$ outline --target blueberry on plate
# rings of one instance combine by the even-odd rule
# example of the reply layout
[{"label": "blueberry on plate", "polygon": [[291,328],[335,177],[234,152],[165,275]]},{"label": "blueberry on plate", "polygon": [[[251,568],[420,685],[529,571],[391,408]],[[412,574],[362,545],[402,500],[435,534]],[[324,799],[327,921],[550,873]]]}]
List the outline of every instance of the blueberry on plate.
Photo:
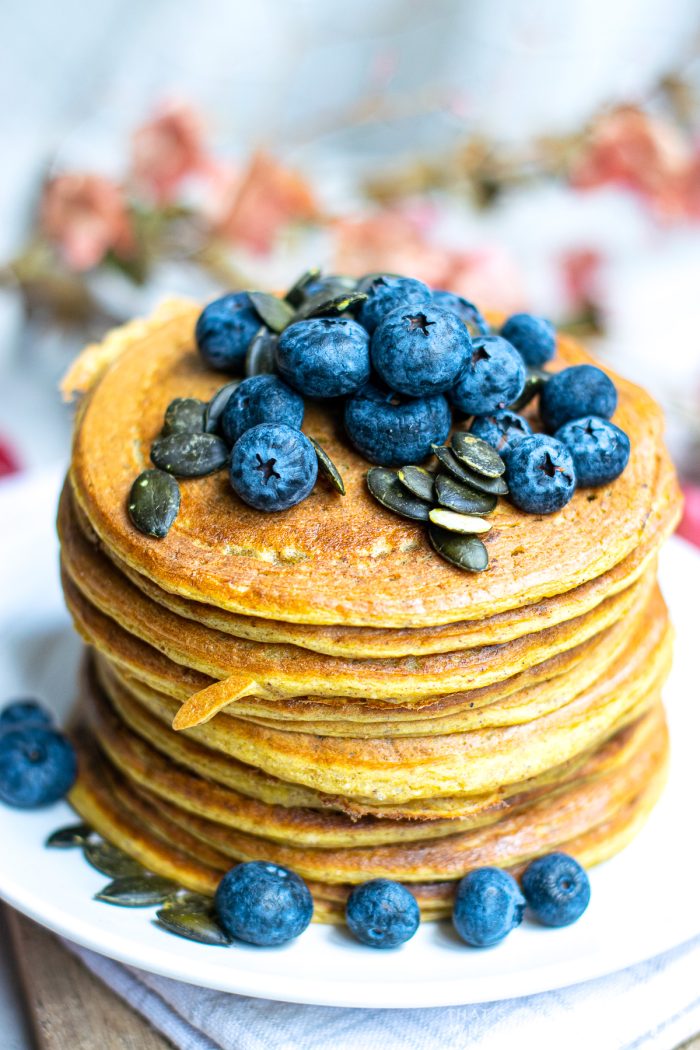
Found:
[{"label": "blueberry on plate", "polygon": [[613,414],[617,405],[617,391],[611,379],[600,369],[592,365],[585,364],[566,368],[558,373],[553,374],[540,393],[540,415],[546,429],[553,434],[569,421],[592,415],[608,420]]},{"label": "blueberry on plate", "polygon": [[199,351],[203,359],[208,366],[217,370],[242,374],[248,346],[262,324],[259,316],[253,307],[246,291],[226,295],[208,304],[201,313],[196,323],[195,336]]},{"label": "blueberry on plate", "polygon": [[379,323],[393,310],[412,306],[418,303],[426,304],[431,301],[431,292],[427,285],[416,279],[398,276],[378,275],[366,286],[362,285],[362,289],[369,297],[363,302],[357,319],[371,335]]},{"label": "blueberry on plate", "polygon": [[50,804],[62,798],[74,784],[77,774],[77,760],[73,746],[63,734],[37,724],[21,724],[16,728],[0,733],[0,801],[17,808],[36,808]]},{"label": "blueberry on plate", "polygon": [[215,894],[215,908],[218,920],[224,930],[230,937],[260,946],[271,946],[283,944],[300,935],[310,923],[313,912],[312,896],[304,881],[295,873],[290,870],[272,863],[253,861],[238,865],[223,876]]},{"label": "blueberry on plate", "polygon": [[554,852],[535,859],[526,869],[521,878],[522,889],[529,908],[541,924],[552,927],[560,927],[572,924],[584,913],[590,901],[590,884],[586,872],[574,858],[562,852]]},{"label": "blueberry on plate", "polygon": [[501,329],[501,335],[516,348],[523,358],[526,364],[531,367],[540,367],[553,358],[556,352],[556,342],[555,329],[552,323],[547,319],[527,313],[518,313],[510,316]]},{"label": "blueberry on plate", "polygon": [[454,313],[426,304],[417,307],[400,308],[387,315],[380,323],[373,334],[370,347],[372,364],[380,376],[391,389],[413,397],[429,396],[450,390],[472,350],[471,338],[466,327]]},{"label": "blueberry on plate", "polygon": [[352,891],[346,903],[346,921],[349,928],[358,940],[370,947],[383,949],[396,947],[406,942],[415,934],[420,922],[420,910],[414,895],[403,884],[384,878],[379,878],[357,886]]},{"label": "blueberry on plate", "polygon": [[359,389],[370,376],[369,339],[366,330],[356,322],[344,317],[331,318],[317,318],[297,322],[287,327],[280,337],[277,348],[277,367],[282,377],[293,387],[309,397],[324,398],[347,395]]},{"label": "blueberry on plate", "polygon": [[523,511],[534,514],[548,514],[560,510],[571,500],[576,487],[576,474],[571,453],[560,441],[543,434],[534,434],[518,443],[508,457],[506,476],[512,502]]},{"label": "blueberry on plate", "polygon": [[443,290],[433,290],[432,295],[433,301],[436,306],[454,313],[468,326],[473,334],[485,335],[489,334],[489,326],[476,305],[455,293]]},{"label": "blueberry on plate", "polygon": [[521,356],[510,343],[498,336],[488,336],[475,339],[462,372],[452,389],[450,396],[455,407],[465,416],[485,415],[505,407],[518,398],[524,387],[526,376],[525,365]]},{"label": "blueberry on plate", "polygon": [[301,431],[284,424],[265,423],[255,426],[245,432],[235,444],[231,455],[230,480],[232,488],[243,501],[258,510],[269,511],[285,510],[300,502],[309,495],[317,479],[318,461],[314,447]]},{"label": "blueberry on plate", "polygon": [[494,945],[503,940],[511,930],[521,924],[525,908],[525,899],[515,879],[505,871],[494,867],[484,867],[468,873],[458,884],[452,914],[453,925],[460,936],[467,944],[476,947],[486,947]]},{"label": "blueberry on plate", "polygon": [[220,428],[229,445],[233,446],[244,432],[254,426],[268,422],[283,423],[298,430],[301,426],[304,414],[304,403],[302,397],[275,375],[264,374],[250,377],[242,381],[228,399],[221,417]]},{"label": "blueberry on plate", "polygon": [[344,420],[347,433],[354,446],[371,462],[386,466],[400,466],[419,463],[430,455],[432,444],[442,444],[447,439],[451,426],[451,412],[446,399],[442,394],[413,400],[369,383],[346,401]]},{"label": "blueberry on plate", "polygon": [[501,409],[484,416],[475,416],[469,431],[492,446],[505,461],[517,444],[532,434],[532,429],[526,419],[512,411],[507,409]]},{"label": "blueberry on plate", "polygon": [[51,726],[53,721],[51,714],[35,700],[27,698],[13,701],[5,706],[0,712],[0,732],[22,725],[30,724],[35,725]]},{"label": "blueberry on plate", "polygon": [[593,416],[588,416],[568,422],[556,432],[555,437],[567,447],[573,458],[578,486],[584,487],[604,485],[616,479],[624,470],[630,458],[630,441],[627,434],[610,421]]}]

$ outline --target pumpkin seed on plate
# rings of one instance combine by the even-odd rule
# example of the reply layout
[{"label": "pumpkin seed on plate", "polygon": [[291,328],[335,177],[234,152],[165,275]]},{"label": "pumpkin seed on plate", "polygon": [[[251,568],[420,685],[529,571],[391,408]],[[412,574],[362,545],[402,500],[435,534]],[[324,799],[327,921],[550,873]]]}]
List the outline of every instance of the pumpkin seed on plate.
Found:
[{"label": "pumpkin seed on plate", "polygon": [[451,442],[451,449],[458,460],[470,469],[487,478],[493,478],[500,477],[505,471],[505,463],[493,447],[475,435],[464,431],[454,431]]},{"label": "pumpkin seed on plate", "polygon": [[88,862],[97,870],[113,879],[130,876],[145,874],[145,868],[121,850],[107,842],[101,841],[89,841],[85,846],[83,852]]},{"label": "pumpkin seed on plate", "polygon": [[204,431],[207,433],[216,433],[218,428],[221,417],[230,397],[243,380],[235,379],[218,390],[213,396],[206,406],[204,418]]},{"label": "pumpkin seed on plate", "polygon": [[444,446],[432,445],[432,451],[440,462],[453,477],[478,491],[496,495],[507,495],[508,487],[503,477],[487,478],[471,470],[467,466],[460,462],[448,447]]},{"label": "pumpkin seed on plate", "polygon": [[280,332],[294,320],[294,310],[288,302],[268,293],[255,291],[247,293],[256,312],[263,322],[273,331]]},{"label": "pumpkin seed on plate", "polygon": [[381,467],[373,467],[368,471],[366,479],[368,487],[371,493],[383,506],[397,514],[411,520],[422,521],[429,521],[430,504],[412,494],[399,481],[397,470]]},{"label": "pumpkin seed on plate", "polygon": [[146,535],[158,538],[165,537],[176,518],[180,507],[180,490],[176,479],[170,474],[158,469],[149,469],[142,472],[136,479],[131,488],[127,504],[128,513],[132,522],[138,530]]},{"label": "pumpkin seed on plate", "polygon": [[497,505],[498,499],[495,495],[478,491],[459,481],[451,475],[440,473],[435,480],[435,492],[437,500],[440,505],[458,513],[483,515],[491,513]]},{"label": "pumpkin seed on plate", "polygon": [[429,516],[431,523],[451,532],[466,534],[484,533],[490,530],[491,524],[479,516],[462,514],[440,507],[431,509]]},{"label": "pumpkin seed on plate", "polygon": [[481,540],[476,535],[466,535],[448,531],[431,524],[429,531],[429,538],[432,546],[439,555],[455,566],[464,570],[474,572],[480,572],[486,569],[489,561],[487,548]]},{"label": "pumpkin seed on plate", "polygon": [[331,297],[325,289],[310,297],[298,310],[294,319],[296,321],[308,319],[313,317],[330,316],[338,316],[353,307],[358,305],[367,298],[366,294],[353,291],[349,291]]},{"label": "pumpkin seed on plate", "polygon": [[162,434],[165,436],[176,433],[201,433],[204,429],[204,418],[206,405],[203,401],[193,398],[175,398],[168,406],[165,413]]},{"label": "pumpkin seed on plate", "polygon": [[58,829],[51,834],[47,839],[45,843],[46,847],[64,849],[79,847],[83,848],[93,833],[89,825],[82,823],[78,823]]},{"label": "pumpkin seed on plate", "polygon": [[275,359],[278,336],[262,325],[249,344],[246,354],[244,368],[246,377],[264,374],[273,374],[276,370]]},{"label": "pumpkin seed on plate", "polygon": [[315,450],[320,470],[331,484],[341,495],[345,495],[346,492],[343,480],[337,468],[321,445],[312,436],[306,435]]},{"label": "pumpkin seed on plate", "polygon": [[156,924],[177,935],[201,943],[218,946],[227,946],[231,944],[231,940],[216,920],[213,903],[210,899],[193,894],[188,894],[182,897],[176,897],[166,903],[156,914]]},{"label": "pumpkin seed on plate", "polygon": [[306,270],[289,289],[284,297],[286,302],[295,308],[299,308],[305,297],[305,290],[308,285],[318,279],[321,272],[319,266]]},{"label": "pumpkin seed on plate", "polygon": [[425,468],[412,465],[408,465],[398,470],[398,475],[399,479],[406,489],[414,495],[422,499],[433,502],[434,498],[434,483],[435,475]]},{"label": "pumpkin seed on plate", "polygon": [[510,410],[517,413],[526,406],[539,394],[551,375],[543,369],[532,368],[528,370],[523,390],[520,395],[512,404],[508,406]]},{"label": "pumpkin seed on plate", "polygon": [[126,907],[147,907],[162,903],[179,888],[177,884],[166,878],[146,873],[142,874],[120,877],[111,882],[95,895],[95,899],[104,902]]},{"label": "pumpkin seed on plate", "polygon": [[229,452],[226,443],[216,435],[207,433],[192,434],[177,433],[164,437],[160,437],[155,440],[151,448],[151,458],[157,468],[179,477],[202,477],[220,469],[227,463]]}]

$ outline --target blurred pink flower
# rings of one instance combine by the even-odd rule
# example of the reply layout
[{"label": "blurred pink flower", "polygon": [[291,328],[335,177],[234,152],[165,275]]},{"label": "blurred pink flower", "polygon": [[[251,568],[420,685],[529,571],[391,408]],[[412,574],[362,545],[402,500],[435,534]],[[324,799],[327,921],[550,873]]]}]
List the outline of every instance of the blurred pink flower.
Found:
[{"label": "blurred pink flower", "polygon": [[40,224],[46,236],[58,246],[68,266],[75,270],[87,270],[99,264],[110,249],[124,259],[133,253],[135,242],[130,218],[122,188],[102,175],[71,173],[57,176],[48,180],[44,187],[40,208]]},{"label": "blurred pink flower", "polygon": [[254,153],[245,171],[234,180],[226,195],[221,213],[215,224],[217,231],[232,242],[241,244],[261,255],[270,251],[280,230],[292,222],[310,222],[320,217],[320,212],[311,187],[301,175],[287,168],[263,149]]},{"label": "blurred pink flower", "polygon": [[183,179],[192,174],[212,172],[217,167],[204,146],[203,122],[199,114],[191,107],[182,103],[171,103],[163,108],[133,133],[131,145],[131,173],[135,183],[160,203],[166,203],[172,200]]},{"label": "blurred pink flower", "polygon": [[563,290],[567,300],[569,310],[576,312],[592,304],[599,303],[601,282],[600,275],[603,258],[598,250],[586,247],[569,249],[560,258],[563,281]]},{"label": "blurred pink flower", "polygon": [[683,537],[696,545],[700,547],[700,486],[688,484],[683,486],[685,502],[683,516],[677,531]]}]

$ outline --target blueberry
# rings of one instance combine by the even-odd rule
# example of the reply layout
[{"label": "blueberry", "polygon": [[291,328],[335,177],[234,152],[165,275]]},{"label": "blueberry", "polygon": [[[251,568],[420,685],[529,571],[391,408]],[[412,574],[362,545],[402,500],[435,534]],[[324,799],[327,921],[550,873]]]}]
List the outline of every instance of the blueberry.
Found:
[{"label": "blueberry", "polygon": [[562,852],[553,852],[535,860],[525,869],[521,880],[523,892],[529,907],[542,924],[552,927],[566,926],[576,921],[586,909],[590,900],[590,884],[586,872],[574,858]]},{"label": "blueberry", "polygon": [[540,396],[540,414],[545,427],[552,435],[567,422],[590,415],[608,419],[613,415],[617,404],[617,391],[612,381],[602,370],[594,366],[585,364],[569,367],[551,377],[542,390]]},{"label": "blueberry", "polygon": [[568,503],[574,493],[576,485],[576,475],[572,457],[565,445],[553,438],[543,434],[535,434],[520,441],[508,456],[506,476],[512,502],[523,511],[535,514],[548,514],[559,510]]},{"label": "blueberry", "polygon": [[397,309],[386,316],[376,328],[371,341],[371,359],[376,371],[392,390],[414,397],[428,396],[446,391],[452,387],[472,350],[471,338],[466,327],[454,313],[426,304],[419,307]]},{"label": "blueberry", "polygon": [[75,752],[69,740],[59,732],[34,724],[24,724],[0,734],[0,800],[11,806],[22,808],[36,808],[52,803],[63,797],[74,784],[77,774],[77,762]]},{"label": "blueberry", "polygon": [[346,919],[348,927],[358,940],[368,946],[376,948],[393,948],[406,942],[415,934],[420,922],[420,910],[414,895],[403,884],[387,879],[379,878],[355,887],[348,898],[346,906]]},{"label": "blueberry", "polygon": [[304,881],[295,873],[286,868],[262,861],[255,861],[238,865],[223,876],[215,894],[215,908],[219,922],[230,937],[253,944],[264,946],[280,945],[300,935],[310,923],[313,912],[312,896]]},{"label": "blueberry", "polygon": [[361,325],[344,317],[318,318],[297,322],[286,328],[280,337],[277,349],[277,366],[282,377],[292,386],[307,396],[322,398],[346,395],[359,389],[368,379],[370,372],[369,341],[367,333]]},{"label": "blueberry", "polygon": [[201,313],[196,323],[195,336],[199,352],[208,366],[218,370],[235,373],[242,373],[247,349],[252,339],[263,323],[253,307],[246,291],[226,295],[208,304]]},{"label": "blueberry", "polygon": [[4,707],[0,713],[0,732],[25,724],[51,726],[53,721],[50,713],[35,700],[31,699],[20,699],[12,702]]},{"label": "blueberry", "polygon": [[255,426],[245,432],[235,444],[231,456],[230,479],[233,489],[242,500],[258,510],[271,511],[285,510],[305,499],[313,488],[317,478],[318,462],[313,446],[301,431],[284,424],[265,423]]},{"label": "blueberry", "polygon": [[555,329],[552,323],[547,319],[527,313],[519,313],[510,316],[501,329],[501,335],[515,347],[521,355],[528,366],[535,367],[540,367],[553,358],[556,352],[556,342]]},{"label": "blueberry", "polygon": [[580,419],[568,422],[556,432],[555,437],[567,447],[573,458],[578,485],[585,487],[604,485],[616,479],[624,470],[629,460],[630,452],[630,440],[626,433],[607,420],[592,416],[587,416]]},{"label": "blueberry", "polygon": [[228,444],[232,447],[244,432],[254,426],[267,422],[279,422],[297,429],[301,427],[304,414],[304,403],[301,397],[276,376],[267,374],[254,376],[245,379],[230,396],[221,417],[221,429]]},{"label": "blueberry", "polygon": [[436,306],[454,313],[467,325],[474,334],[486,335],[490,332],[488,324],[475,304],[456,294],[445,290],[433,290],[432,295],[433,301]]},{"label": "blueberry", "polygon": [[498,868],[485,867],[470,872],[459,882],[454,903],[452,919],[458,933],[467,944],[477,947],[487,947],[498,943],[504,939],[511,930],[521,924],[525,907],[525,900],[515,879],[509,874]]},{"label": "blueberry", "polygon": [[368,286],[362,286],[368,297],[362,304],[358,319],[370,335],[387,314],[398,308],[412,307],[418,304],[428,304],[431,300],[431,292],[427,285],[416,279],[397,276],[380,275],[372,280]]},{"label": "blueberry", "polygon": [[367,460],[386,466],[419,463],[431,453],[431,445],[445,443],[451,427],[451,413],[447,401],[443,395],[417,399],[410,399],[368,383],[362,390],[348,399],[345,408],[345,427],[351,441]]},{"label": "blueberry", "polygon": [[487,415],[475,417],[470,428],[470,432],[490,444],[506,461],[515,446],[525,438],[532,434],[532,429],[526,419],[512,411],[507,409],[501,409]]},{"label": "blueberry", "polygon": [[525,384],[526,369],[522,358],[512,345],[498,335],[474,339],[471,353],[461,374],[451,392],[452,403],[464,415],[485,415],[505,407],[519,397]]}]

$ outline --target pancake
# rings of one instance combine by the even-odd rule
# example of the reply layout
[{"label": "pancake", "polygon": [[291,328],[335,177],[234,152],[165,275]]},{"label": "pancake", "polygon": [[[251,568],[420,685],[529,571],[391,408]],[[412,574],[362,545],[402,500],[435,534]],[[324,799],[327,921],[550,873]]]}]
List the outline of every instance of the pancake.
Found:
[{"label": "pancake", "polygon": [[[296,623],[390,628],[425,627],[486,618],[567,592],[610,571],[643,543],[653,506],[663,502],[672,521],[680,511],[677,487],[664,496],[661,482],[668,459],[662,444],[663,415],[653,399],[638,387],[614,375],[620,401],[614,420],[630,435],[632,450],[629,466],[613,484],[592,491],[581,489],[559,514],[547,517],[523,514],[506,501],[499,502],[488,539],[490,570],[477,576],[461,572],[435,556],[422,526],[395,517],[372,500],[365,487],[366,462],[349,446],[331,409],[307,404],[304,429],[324,446],[342,473],[348,495],[341,497],[320,483],[306,501],[283,513],[259,514],[232,494],[225,472],[182,485],[182,508],[166,539],[155,541],[135,531],[126,514],[126,499],[133,479],[148,465],[150,444],[160,429],[165,408],[175,396],[209,397],[221,384],[221,376],[206,369],[194,349],[193,330],[199,307],[184,301],[148,322],[112,334],[102,356],[113,361],[83,401],[76,430],[70,476],[76,501],[101,541],[122,561],[166,591],[247,616]],[[561,336],[553,369],[591,361],[583,349],[573,340]]]}]

